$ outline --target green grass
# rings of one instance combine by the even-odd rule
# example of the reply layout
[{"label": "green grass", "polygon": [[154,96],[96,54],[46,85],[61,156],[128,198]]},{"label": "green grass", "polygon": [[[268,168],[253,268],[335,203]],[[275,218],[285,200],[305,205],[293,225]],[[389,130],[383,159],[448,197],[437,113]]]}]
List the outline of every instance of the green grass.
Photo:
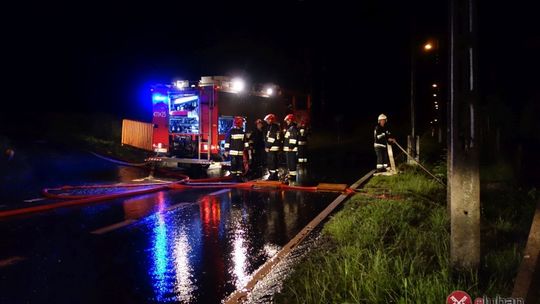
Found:
[{"label": "green grass", "polygon": [[325,225],[322,232],[323,245],[310,252],[286,280],[282,292],[276,296],[276,303],[442,303],[450,292],[457,289],[468,291],[472,295],[508,295],[521,257],[523,243],[512,241],[516,234],[523,236],[527,223],[515,224],[517,219],[524,219],[530,210],[525,202],[515,213],[502,215],[500,206],[484,208],[490,223],[482,229],[487,235],[483,246],[491,246],[497,237],[506,234],[508,238],[484,255],[480,272],[458,273],[452,271],[449,261],[449,220],[446,207],[446,191],[444,187],[415,169],[409,169],[404,174],[388,177],[379,176],[372,178],[360,194],[353,196]]}]

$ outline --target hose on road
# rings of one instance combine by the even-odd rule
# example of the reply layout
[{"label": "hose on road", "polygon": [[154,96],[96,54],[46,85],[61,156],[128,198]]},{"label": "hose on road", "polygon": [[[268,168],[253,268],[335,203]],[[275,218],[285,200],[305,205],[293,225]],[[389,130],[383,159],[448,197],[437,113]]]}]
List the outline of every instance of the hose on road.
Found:
[{"label": "hose on road", "polygon": [[406,151],[397,141],[394,141],[394,142],[403,153],[407,155],[410,159],[414,160],[426,173],[432,177],[439,183],[444,186],[446,186],[446,184],[427,169],[418,161],[408,153]]},{"label": "hose on road", "polygon": [[[267,184],[255,181],[236,183],[231,181],[231,177],[192,179],[188,176],[182,173],[160,169],[156,171],[175,178],[175,180],[166,182],[123,184],[67,186],[52,188],[46,188],[42,190],[43,197],[59,201],[41,205],[10,210],[0,211],[0,218],[4,218],[12,216],[45,211],[70,206],[80,205],[151,193],[160,191],[169,190],[206,189],[219,189],[230,188],[261,190],[278,190],[315,191],[329,191],[315,187],[298,186],[276,183]],[[129,163],[113,159],[91,152],[90,153],[99,158],[121,165],[141,167],[146,164]],[[355,190],[346,189],[342,191],[349,194]]]},{"label": "hose on road", "polygon": [[88,151],[88,152],[96,157],[119,165],[125,166],[142,167],[147,165],[147,163],[132,163],[119,160],[118,160],[104,156],[91,151]]}]

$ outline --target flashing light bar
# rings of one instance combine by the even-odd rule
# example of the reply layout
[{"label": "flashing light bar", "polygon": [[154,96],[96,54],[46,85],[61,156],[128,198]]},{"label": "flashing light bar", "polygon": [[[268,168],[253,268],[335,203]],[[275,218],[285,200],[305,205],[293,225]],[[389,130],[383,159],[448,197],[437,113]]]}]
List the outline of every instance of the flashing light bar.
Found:
[{"label": "flashing light bar", "polygon": [[174,104],[179,104],[188,102],[197,100],[198,98],[198,96],[188,96],[186,97],[181,97],[174,100]]},{"label": "flashing light bar", "polygon": [[154,94],[153,96],[153,100],[156,101],[166,101],[167,99],[167,97],[163,95],[159,94]]}]

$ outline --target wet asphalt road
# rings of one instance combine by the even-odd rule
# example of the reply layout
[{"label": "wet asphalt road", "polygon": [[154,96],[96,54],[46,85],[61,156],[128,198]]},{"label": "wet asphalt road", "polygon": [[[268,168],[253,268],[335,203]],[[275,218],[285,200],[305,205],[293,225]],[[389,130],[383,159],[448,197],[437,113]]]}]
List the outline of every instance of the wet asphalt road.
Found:
[{"label": "wet asphalt road", "polygon": [[[168,191],[78,208],[61,209],[51,212],[0,221],[1,260],[19,257],[12,265],[0,267],[0,303],[126,303],[171,302],[216,303],[246,282],[250,274],[274,254],[337,195],[331,194],[301,192],[224,190],[216,192],[197,190],[184,191]],[[110,230],[102,229],[121,223]]]},{"label": "wet asphalt road", "polygon": [[[0,220],[0,303],[217,303],[248,281],[251,274],[272,256],[338,195],[334,193],[316,193],[292,191],[263,191],[198,189],[183,191],[164,191],[131,198],[103,202],[85,206],[58,209],[52,211]],[[33,174],[12,181],[19,191],[4,188],[1,193],[3,202],[20,203],[21,197],[36,197],[41,187],[68,184],[85,184],[127,181],[144,176],[148,173],[135,168],[119,167],[82,153],[48,153],[36,161],[30,157],[25,160]],[[313,166],[306,176],[310,180],[350,183],[367,171],[366,162],[347,156],[333,155],[321,154],[324,159],[318,162],[321,166]],[[41,180],[41,172],[52,172]]]}]

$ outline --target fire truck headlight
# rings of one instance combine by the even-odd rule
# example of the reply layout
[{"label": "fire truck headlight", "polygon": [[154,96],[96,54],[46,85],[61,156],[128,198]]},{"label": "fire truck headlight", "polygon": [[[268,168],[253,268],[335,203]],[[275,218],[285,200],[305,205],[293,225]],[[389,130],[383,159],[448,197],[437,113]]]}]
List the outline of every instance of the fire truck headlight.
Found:
[{"label": "fire truck headlight", "polygon": [[232,88],[236,93],[243,91],[245,87],[245,83],[242,79],[236,78],[232,80]]}]

